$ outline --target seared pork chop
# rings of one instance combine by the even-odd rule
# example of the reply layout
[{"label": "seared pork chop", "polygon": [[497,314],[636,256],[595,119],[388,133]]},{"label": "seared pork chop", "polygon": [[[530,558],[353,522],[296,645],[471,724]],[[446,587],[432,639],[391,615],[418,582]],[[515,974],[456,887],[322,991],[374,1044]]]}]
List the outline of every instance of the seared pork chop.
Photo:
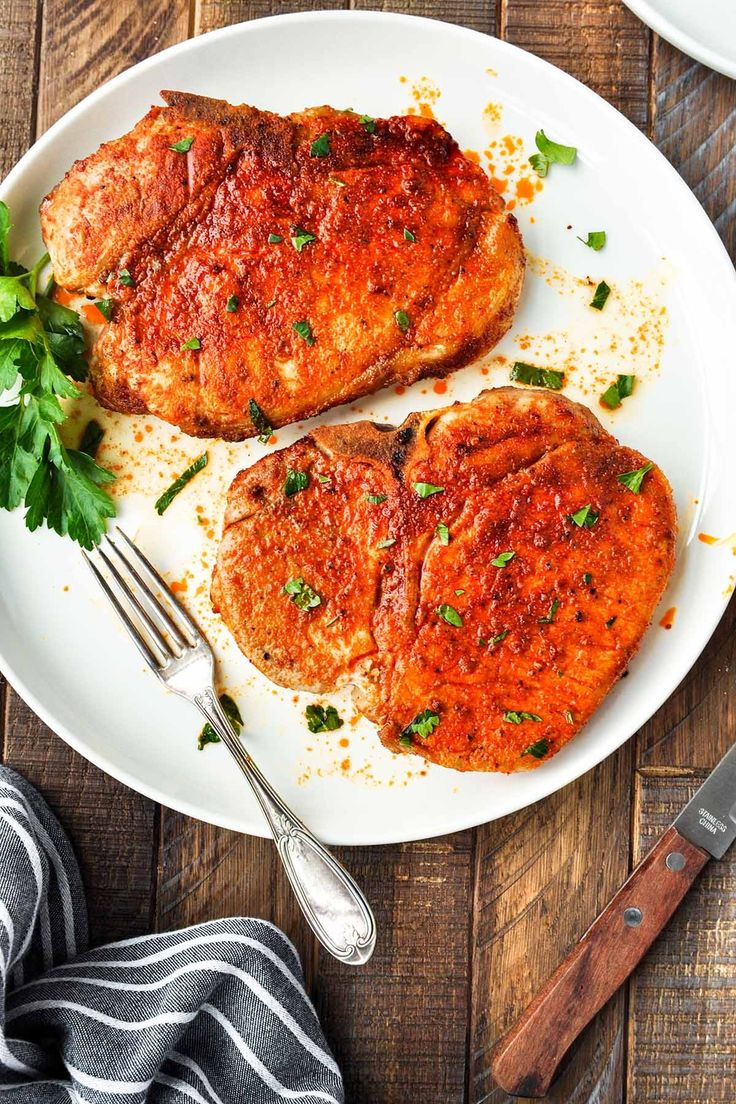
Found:
[{"label": "seared pork chop", "polygon": [[556,394],[503,387],[447,409],[412,415],[396,430],[365,422],[320,428],[285,450],[271,454],[237,476],[231,488],[213,583],[213,601],[245,655],[277,684],[323,693],[353,682],[358,707],[380,726],[381,740],[394,751],[409,750],[453,769],[509,772],[533,768],[554,754],[585,724],[637,650],[673,567],[676,518],[670,487],[663,473],[636,451],[619,445],[588,410]]},{"label": "seared pork chop", "polygon": [[481,168],[465,157],[449,134],[435,121],[413,116],[374,120],[325,107],[286,117],[183,93],[165,92],[166,108],[154,108],[131,132],[76,164],[41,204],[42,230],[60,286],[114,299],[114,314],[98,342],[89,368],[92,385],[102,405],[124,412],[154,414],[193,435],[241,439],[264,431],[252,421],[259,408],[272,427],[298,420],[386,385],[447,374],[491,348],[509,328],[523,280],[523,249],[517,225]]}]

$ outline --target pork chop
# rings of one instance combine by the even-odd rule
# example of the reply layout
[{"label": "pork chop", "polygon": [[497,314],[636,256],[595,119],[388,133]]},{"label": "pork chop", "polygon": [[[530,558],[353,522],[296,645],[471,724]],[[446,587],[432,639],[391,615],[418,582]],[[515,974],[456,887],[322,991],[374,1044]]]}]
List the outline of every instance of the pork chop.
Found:
[{"label": "pork chop", "polygon": [[397,430],[365,422],[320,428],[288,448],[271,454],[237,476],[231,487],[213,583],[213,601],[245,655],[272,680],[287,687],[325,693],[352,682],[358,707],[380,726],[380,739],[394,751],[408,750],[456,770],[516,771],[533,768],[551,757],[585,724],[637,650],[673,567],[676,519],[671,491],[663,472],[607,433],[590,411],[557,394],[506,387],[485,392],[473,402],[410,416]]},{"label": "pork chop", "polygon": [[57,282],[64,288],[114,300],[113,318],[102,332],[91,361],[90,378],[99,402],[116,411],[153,414],[193,435],[241,439],[263,432],[261,415],[275,428],[393,383],[409,383],[428,374],[443,376],[491,348],[509,328],[523,281],[523,249],[517,224],[481,168],[462,154],[454,140],[437,122],[417,116],[374,119],[325,107],[285,116],[183,93],[164,92],[167,108],[154,107],[129,133],[76,164],[41,204],[41,224]]}]

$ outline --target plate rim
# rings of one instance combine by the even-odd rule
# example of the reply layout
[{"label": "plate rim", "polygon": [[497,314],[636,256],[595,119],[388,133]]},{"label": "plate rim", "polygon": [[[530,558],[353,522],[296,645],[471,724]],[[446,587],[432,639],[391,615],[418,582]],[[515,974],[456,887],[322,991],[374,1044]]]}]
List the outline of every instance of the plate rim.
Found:
[{"label": "plate rim", "polygon": [[716,50],[692,37],[675,24],[666,14],[653,7],[649,0],[623,0],[627,7],[651,30],[692,59],[725,76],[736,79],[736,57],[731,57]]},{"label": "plate rim", "polygon": [[[461,39],[491,39],[495,47],[512,59],[520,55],[543,74],[552,71],[555,80],[561,80],[598,106],[615,124],[629,130],[646,153],[665,162],[673,189],[689,205],[704,234],[710,233],[711,245],[723,268],[722,276],[730,281],[733,298],[736,304],[736,270],[710,218],[688,185],[659,149],[623,113],[575,77],[542,58],[494,36],[447,21],[393,12],[345,10],[286,13],[232,24],[180,42],[136,63],[94,89],[43,133],[0,183],[0,195],[9,190],[24,173],[28,162],[37,159],[67,124],[92,107],[102,94],[123,86],[139,72],[155,66],[161,58],[198,50],[200,42],[256,32],[262,23],[369,22],[415,27],[419,22]],[[74,735],[65,724],[58,722],[14,670],[12,659],[0,653],[0,671],[23,700],[55,734],[94,765],[129,788],[162,805],[202,821],[245,834],[264,837],[270,836],[266,823],[244,829],[242,822],[225,815],[217,815],[178,794],[175,801],[157,786],[137,778],[123,766],[87,746],[84,740]],[[665,703],[701,655],[729,604],[730,596],[725,596],[713,606],[713,615],[705,621],[689,653],[692,657],[688,667],[663,683],[667,690],[647,704],[633,731],[601,750],[598,744],[585,748],[564,782],[550,780],[546,785],[544,767],[532,772],[539,784],[531,795],[523,794],[504,811],[506,817],[572,784],[619,749]],[[498,818],[480,819],[476,811],[469,816],[460,816],[449,826],[445,821],[436,829],[415,831],[408,822],[405,831],[383,833],[374,827],[367,837],[360,833],[332,839],[332,832],[325,837],[334,844],[373,846],[429,839],[478,826]],[[707,480],[711,460],[707,461],[702,473]]]}]

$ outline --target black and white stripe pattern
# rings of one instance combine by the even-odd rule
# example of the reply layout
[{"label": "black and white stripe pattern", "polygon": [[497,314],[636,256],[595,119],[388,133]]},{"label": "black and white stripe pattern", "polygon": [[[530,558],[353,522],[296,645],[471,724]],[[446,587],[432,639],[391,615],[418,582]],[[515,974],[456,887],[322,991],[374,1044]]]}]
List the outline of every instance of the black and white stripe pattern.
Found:
[{"label": "black and white stripe pattern", "polygon": [[303,985],[300,963],[294,948],[280,930],[265,921],[246,918],[218,920],[181,931],[132,939],[89,951],[83,890],[77,864],[64,832],[38,793],[14,772],[0,766],[0,1104],[51,1104],[86,1101],[92,1104],[136,1104],[140,1101],[174,1104],[282,1104],[344,1104],[342,1080]]}]

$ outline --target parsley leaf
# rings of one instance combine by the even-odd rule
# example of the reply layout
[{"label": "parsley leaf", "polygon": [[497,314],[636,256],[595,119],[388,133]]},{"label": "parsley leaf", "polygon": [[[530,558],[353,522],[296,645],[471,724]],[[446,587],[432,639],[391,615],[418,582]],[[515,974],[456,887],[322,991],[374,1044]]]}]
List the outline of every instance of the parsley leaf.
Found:
[{"label": "parsley leaf", "polygon": [[438,616],[447,623],[455,627],[463,627],[463,619],[459,612],[452,606],[448,604],[441,604],[435,611]]},{"label": "parsley leaf", "polygon": [[104,431],[100,423],[93,419],[87,423],[82,435],[79,447],[79,451],[84,452],[93,459],[95,459],[104,435]]},{"label": "parsley leaf", "polygon": [[371,134],[375,133],[376,127],[375,120],[371,117],[367,115],[361,115],[358,121],[367,133]]},{"label": "parsley leaf", "polygon": [[612,290],[605,281],[601,281],[597,286],[592,300],[590,306],[594,309],[602,311]]},{"label": "parsley leaf", "polygon": [[194,137],[186,137],[167,147],[172,151],[180,153],[185,153],[190,150],[194,142]]},{"label": "parsley leaf", "polygon": [[135,286],[135,280],[127,269],[124,268],[119,270],[118,275],[119,282],[125,286],[131,287]]},{"label": "parsley leaf", "polygon": [[578,236],[578,240],[590,248],[595,251],[599,251],[606,245],[607,236],[605,231],[594,231],[588,233],[586,240]]},{"label": "parsley leaf", "polygon": [[309,475],[307,472],[288,468],[286,475],[284,487],[284,493],[286,497],[292,497],[298,493],[305,490],[309,484]]},{"label": "parsley leaf", "polygon": [[193,337],[188,339],[181,344],[181,350],[199,350],[201,347],[201,340],[197,337]]},{"label": "parsley leaf", "polygon": [[615,409],[619,407],[623,399],[630,396],[633,392],[635,381],[635,375],[619,375],[615,383],[612,384],[601,397],[601,403],[609,409]]},{"label": "parsley leaf", "polygon": [[288,595],[297,607],[301,610],[309,610],[318,607],[321,603],[321,597],[310,585],[306,583],[302,577],[289,580],[283,587],[282,593]]},{"label": "parsley leaf", "polygon": [[419,497],[424,499],[436,494],[444,493],[444,488],[425,482],[415,482],[411,485]]},{"label": "parsley leaf", "polygon": [[284,238],[280,235],[275,233],[270,233],[267,240],[269,244],[278,244],[282,242]]},{"label": "parsley leaf", "polygon": [[416,242],[416,236],[409,228],[405,227],[403,231],[403,235],[405,240],[412,243]]},{"label": "parsley leaf", "polygon": [[324,157],[330,154],[331,150],[330,141],[330,136],[329,132],[325,132],[312,142],[310,149],[310,155],[313,157]]},{"label": "parsley leaf", "polygon": [[547,739],[543,738],[528,746],[522,753],[522,756],[530,755],[537,759],[543,759],[549,750],[549,744]]},{"label": "parsley leaf", "polygon": [[[224,693],[218,696],[220,704],[236,736],[240,734],[244,723],[238,707],[234,700],[228,694]],[[220,742],[220,738],[210,724],[206,723],[199,734],[198,741],[198,748],[201,752],[207,744]]]},{"label": "parsley leaf", "polygon": [[450,531],[446,524],[439,522],[436,527],[436,533],[439,540],[440,544],[445,546],[449,545],[450,539]]},{"label": "parsley leaf", "polygon": [[639,494],[641,489],[642,483],[645,476],[653,467],[653,463],[649,462],[638,470],[627,472],[617,476],[617,480],[635,494]]},{"label": "parsley leaf", "polygon": [[248,405],[249,415],[254,427],[257,431],[259,443],[267,444],[273,433],[273,429],[269,421],[255,399],[251,398]]},{"label": "parsley leaf", "polygon": [[562,390],[565,380],[564,373],[556,370],[539,368],[522,362],[515,362],[510,373],[510,380],[553,390]]},{"label": "parsley leaf", "polygon": [[96,306],[99,311],[108,322],[111,319],[114,305],[114,301],[108,298],[95,301],[94,306]]},{"label": "parsley leaf", "polygon": [[204,452],[177,478],[155,503],[155,508],[160,517],[171,504],[175,498],[194,477],[207,466],[208,460],[208,453]]},{"label": "parsley leaf", "polygon": [[516,551],[507,551],[500,554],[491,561],[492,565],[499,568],[504,568],[516,555]]},{"label": "parsley leaf", "polygon": [[337,730],[343,726],[344,722],[338,713],[335,707],[331,705],[325,707],[319,704],[313,704],[306,707],[305,714],[310,733],[320,733]]},{"label": "parsley leaf", "polygon": [[599,519],[599,514],[592,510],[591,504],[587,504],[574,513],[568,516],[569,520],[581,528],[591,528],[596,524]]},{"label": "parsley leaf", "polygon": [[227,299],[226,310],[227,312],[232,313],[236,312],[239,306],[239,299],[237,295],[232,295]]},{"label": "parsley leaf", "polygon": [[399,329],[403,332],[407,332],[411,323],[408,314],[403,310],[398,310],[394,312],[394,318]]},{"label": "parsley leaf", "polygon": [[306,245],[316,240],[316,236],[312,233],[298,226],[293,226],[291,241],[296,251],[300,253]]},{"label": "parsley leaf", "polygon": [[385,549],[393,546],[396,542],[396,538],[386,538],[381,540],[377,544],[377,549]]},{"label": "parsley leaf", "polygon": [[388,497],[386,494],[381,494],[367,493],[366,496],[367,501],[371,504],[376,505],[380,504],[386,501]]},{"label": "parsley leaf", "polygon": [[399,740],[403,746],[411,746],[413,742],[413,734],[419,735],[423,739],[428,738],[440,722],[440,718],[437,713],[429,709],[425,709],[414,717],[410,724],[406,726],[400,735]]},{"label": "parsley leaf", "polygon": [[313,346],[316,340],[313,334],[310,323],[306,320],[301,320],[293,323],[292,329],[301,336],[308,346]]},{"label": "parsley leaf", "polygon": [[509,710],[503,713],[503,720],[512,724],[519,725],[526,721],[538,723],[543,719],[535,714],[524,711]]},{"label": "parsley leaf", "polygon": [[535,143],[539,152],[529,158],[530,164],[540,177],[545,177],[551,164],[571,165],[575,162],[577,154],[577,148],[554,142],[545,135],[544,131],[540,129],[535,136]]},{"label": "parsley leaf", "polygon": [[538,624],[552,624],[560,604],[559,600],[555,598],[550,607],[548,614],[545,616],[538,618]]},{"label": "parsley leaf", "polygon": [[501,642],[508,636],[509,630],[505,629],[491,637],[488,643],[492,647]]}]

